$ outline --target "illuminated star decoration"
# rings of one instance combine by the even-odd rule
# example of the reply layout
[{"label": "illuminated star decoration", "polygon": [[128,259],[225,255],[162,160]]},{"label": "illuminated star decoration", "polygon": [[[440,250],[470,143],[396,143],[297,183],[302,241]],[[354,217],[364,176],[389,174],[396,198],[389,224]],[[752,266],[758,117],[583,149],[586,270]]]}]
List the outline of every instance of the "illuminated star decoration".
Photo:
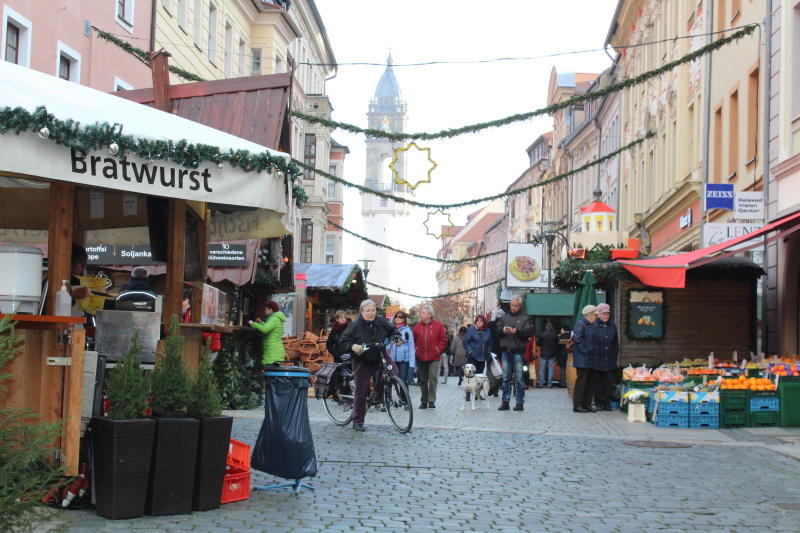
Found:
[{"label": "illuminated star decoration", "polygon": [[445,276],[449,281],[453,281],[453,282],[457,281],[461,279],[463,274],[463,270],[459,268],[460,269],[454,270],[448,270],[445,275]]},{"label": "illuminated star decoration", "polygon": [[[442,209],[438,209],[427,213],[427,217],[423,222],[426,232],[425,234],[435,237],[437,240],[449,234],[450,230],[454,227],[451,217],[449,213],[445,213]],[[432,233],[429,224],[431,217],[437,213],[443,215],[447,217],[448,225],[446,228],[445,232],[440,234]]]},{"label": "illuminated star decoration", "polygon": [[[394,157],[389,166],[391,170],[396,184],[408,186],[410,189],[415,190],[419,184],[431,182],[431,172],[437,167],[437,163],[431,159],[430,148],[420,148],[414,141],[404,147],[394,149]],[[405,180],[400,178],[396,165],[399,160],[400,153],[408,150],[413,147],[419,151],[427,152],[427,158],[431,165],[427,173],[427,179],[420,180],[413,184]]]}]

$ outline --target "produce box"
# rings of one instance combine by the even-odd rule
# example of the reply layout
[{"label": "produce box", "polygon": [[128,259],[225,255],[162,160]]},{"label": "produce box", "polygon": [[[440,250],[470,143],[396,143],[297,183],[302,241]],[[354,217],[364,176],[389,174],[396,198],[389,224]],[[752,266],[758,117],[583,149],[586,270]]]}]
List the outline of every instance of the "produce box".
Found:
[{"label": "produce box", "polygon": [[641,381],[623,380],[622,384],[625,390],[634,389],[646,389],[653,388],[658,382],[652,381]]},{"label": "produce box", "polygon": [[689,401],[692,403],[720,403],[720,395],[718,391],[705,391],[703,392],[689,392]]},{"label": "produce box", "polygon": [[750,427],[775,427],[779,425],[780,419],[780,415],[778,411],[758,411],[750,413]]},{"label": "produce box", "polygon": [[658,411],[656,419],[656,425],[659,427],[664,427],[689,428],[689,414],[663,414]]},{"label": "produce box", "polygon": [[780,399],[776,396],[756,396],[749,399],[750,412],[761,411],[780,411]]},{"label": "produce box", "polygon": [[719,416],[720,412],[720,403],[716,402],[717,403],[690,403],[689,408],[690,420],[696,416],[704,416],[708,415]]},{"label": "produce box", "polygon": [[765,370],[761,369],[747,369],[747,373],[746,376],[749,377],[764,377],[765,375]]},{"label": "produce box", "polygon": [[689,415],[689,403],[681,401],[667,401],[659,399],[657,403],[656,413],[659,418],[663,415]]},{"label": "produce box", "polygon": [[657,398],[659,402],[671,403],[676,402],[689,402],[689,391],[657,391]]},{"label": "produce box", "polygon": [[689,428],[697,428],[716,429],[720,427],[720,417],[718,413],[716,414],[704,414],[700,415],[690,414],[689,421]]},{"label": "produce box", "polygon": [[779,381],[780,415],[780,425],[783,427],[800,427],[800,382],[784,382],[783,378]]},{"label": "produce box", "polygon": [[727,412],[723,410],[720,415],[720,428],[741,428],[749,426],[749,417],[750,413],[748,411],[738,412]]}]

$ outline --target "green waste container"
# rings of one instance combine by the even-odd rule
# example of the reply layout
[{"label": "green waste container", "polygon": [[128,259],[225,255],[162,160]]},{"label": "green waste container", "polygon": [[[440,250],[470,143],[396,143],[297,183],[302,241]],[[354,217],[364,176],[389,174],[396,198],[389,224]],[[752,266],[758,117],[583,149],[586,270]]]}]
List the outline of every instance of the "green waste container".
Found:
[{"label": "green waste container", "polygon": [[780,426],[785,427],[800,427],[800,382],[781,382],[779,386],[780,408]]}]

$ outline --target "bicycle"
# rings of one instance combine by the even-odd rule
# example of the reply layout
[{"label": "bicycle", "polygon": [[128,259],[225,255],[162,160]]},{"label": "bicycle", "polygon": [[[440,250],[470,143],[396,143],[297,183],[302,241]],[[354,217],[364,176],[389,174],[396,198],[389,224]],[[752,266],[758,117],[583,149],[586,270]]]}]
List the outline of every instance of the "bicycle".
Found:
[{"label": "bicycle", "polygon": [[[393,365],[387,361],[385,350],[382,344],[365,345],[365,350],[376,349],[381,350],[377,381],[367,400],[367,408],[382,405],[385,409],[395,429],[401,433],[406,433],[411,430],[413,423],[413,411],[411,398],[406,384],[397,376],[393,374]],[[352,420],[352,410],[355,388],[354,375],[352,369],[352,360],[349,354],[345,354],[335,370],[331,375],[328,391],[323,397],[323,405],[327,415],[334,424],[341,426],[348,425]],[[382,390],[381,398],[378,392]]]}]

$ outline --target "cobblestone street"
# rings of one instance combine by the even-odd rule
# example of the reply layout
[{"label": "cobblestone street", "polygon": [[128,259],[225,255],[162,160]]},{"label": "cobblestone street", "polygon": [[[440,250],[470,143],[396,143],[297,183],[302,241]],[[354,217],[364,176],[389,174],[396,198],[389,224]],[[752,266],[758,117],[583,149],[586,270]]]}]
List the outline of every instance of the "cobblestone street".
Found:
[{"label": "cobblestone street", "polygon": [[[327,422],[320,400],[308,399],[319,466],[318,476],[310,481],[318,490],[300,495],[255,491],[249,500],[225,505],[221,509],[184,516],[150,517],[118,522],[101,519],[90,511],[64,514],[69,532],[122,531],[373,531],[690,531],[796,531],[800,510],[800,462],[794,457],[800,432],[777,428],[765,430],[674,430],[627,422],[622,413],[573,414],[565,389],[529,390],[524,412],[497,412],[498,401],[492,397],[492,409],[460,412],[461,396],[454,380],[440,387],[436,410],[415,411],[415,429],[406,436],[393,431],[383,413],[369,411],[366,422],[367,432],[362,435]],[[234,437],[253,445],[261,423],[261,411],[235,412]],[[668,441],[689,447],[654,448],[627,445],[631,441]],[[253,484],[271,484],[277,479],[254,471]]]}]

